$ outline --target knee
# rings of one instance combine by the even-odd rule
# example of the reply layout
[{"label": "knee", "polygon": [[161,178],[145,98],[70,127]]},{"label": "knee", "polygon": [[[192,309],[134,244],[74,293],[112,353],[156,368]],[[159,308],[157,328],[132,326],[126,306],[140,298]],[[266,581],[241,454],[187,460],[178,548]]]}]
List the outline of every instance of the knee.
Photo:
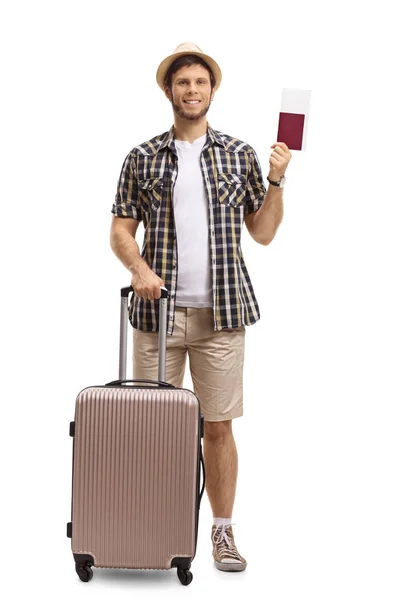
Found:
[{"label": "knee", "polygon": [[232,430],[231,428],[232,420],[222,421],[218,422],[206,421],[204,423],[204,437],[210,440],[220,440],[231,434]]}]

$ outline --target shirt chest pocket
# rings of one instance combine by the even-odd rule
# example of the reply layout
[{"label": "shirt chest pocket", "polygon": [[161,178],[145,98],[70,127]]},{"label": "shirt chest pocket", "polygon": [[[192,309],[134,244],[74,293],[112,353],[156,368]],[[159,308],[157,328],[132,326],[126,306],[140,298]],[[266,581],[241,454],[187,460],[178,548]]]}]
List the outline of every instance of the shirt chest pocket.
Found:
[{"label": "shirt chest pocket", "polygon": [[236,208],[238,206],[243,202],[246,194],[246,176],[242,174],[218,171],[218,201],[222,204]]},{"label": "shirt chest pocket", "polygon": [[165,183],[163,178],[157,177],[159,178],[153,178],[142,179],[138,182],[139,190],[140,197],[143,205],[144,210],[148,212],[156,210],[160,207],[163,197],[165,187]]}]

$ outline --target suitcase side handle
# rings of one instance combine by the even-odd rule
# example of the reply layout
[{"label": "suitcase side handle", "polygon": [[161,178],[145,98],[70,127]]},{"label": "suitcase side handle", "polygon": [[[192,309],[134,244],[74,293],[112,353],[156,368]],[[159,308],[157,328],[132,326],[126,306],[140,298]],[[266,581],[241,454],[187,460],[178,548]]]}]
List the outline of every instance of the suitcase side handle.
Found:
[{"label": "suitcase side handle", "polygon": [[105,386],[120,386],[125,383],[133,383],[137,382],[149,384],[153,384],[166,387],[175,388],[175,386],[166,382],[160,381],[149,380],[137,379],[119,379],[105,384]]},{"label": "suitcase side handle", "polygon": [[202,470],[202,488],[199,495],[199,507],[204,492],[206,479],[205,466],[201,444],[200,446],[200,458]]}]

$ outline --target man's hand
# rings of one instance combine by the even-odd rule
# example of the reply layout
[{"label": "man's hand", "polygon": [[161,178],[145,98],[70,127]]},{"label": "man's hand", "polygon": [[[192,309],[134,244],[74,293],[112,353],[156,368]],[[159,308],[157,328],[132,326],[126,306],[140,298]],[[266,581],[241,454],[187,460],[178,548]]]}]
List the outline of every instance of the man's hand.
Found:
[{"label": "man's hand", "polygon": [[165,287],[164,281],[153,271],[146,264],[141,264],[132,276],[131,285],[133,287],[134,291],[137,296],[148,300],[159,299],[161,296],[161,287]]},{"label": "man's hand", "polygon": [[271,148],[275,148],[274,149],[269,159],[270,169],[268,177],[273,181],[279,181],[284,175],[287,167],[290,161],[292,156],[290,151],[288,147],[284,142],[278,142],[271,145]]}]

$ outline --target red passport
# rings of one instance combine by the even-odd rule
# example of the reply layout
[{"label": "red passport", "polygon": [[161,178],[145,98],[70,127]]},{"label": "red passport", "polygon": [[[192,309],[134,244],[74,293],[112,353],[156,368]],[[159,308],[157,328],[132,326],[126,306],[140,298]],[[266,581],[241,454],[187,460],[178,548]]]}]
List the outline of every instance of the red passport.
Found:
[{"label": "red passport", "polygon": [[279,117],[277,140],[279,142],[283,142],[287,145],[289,149],[298,150],[302,150],[305,114],[299,114],[280,112]]}]

